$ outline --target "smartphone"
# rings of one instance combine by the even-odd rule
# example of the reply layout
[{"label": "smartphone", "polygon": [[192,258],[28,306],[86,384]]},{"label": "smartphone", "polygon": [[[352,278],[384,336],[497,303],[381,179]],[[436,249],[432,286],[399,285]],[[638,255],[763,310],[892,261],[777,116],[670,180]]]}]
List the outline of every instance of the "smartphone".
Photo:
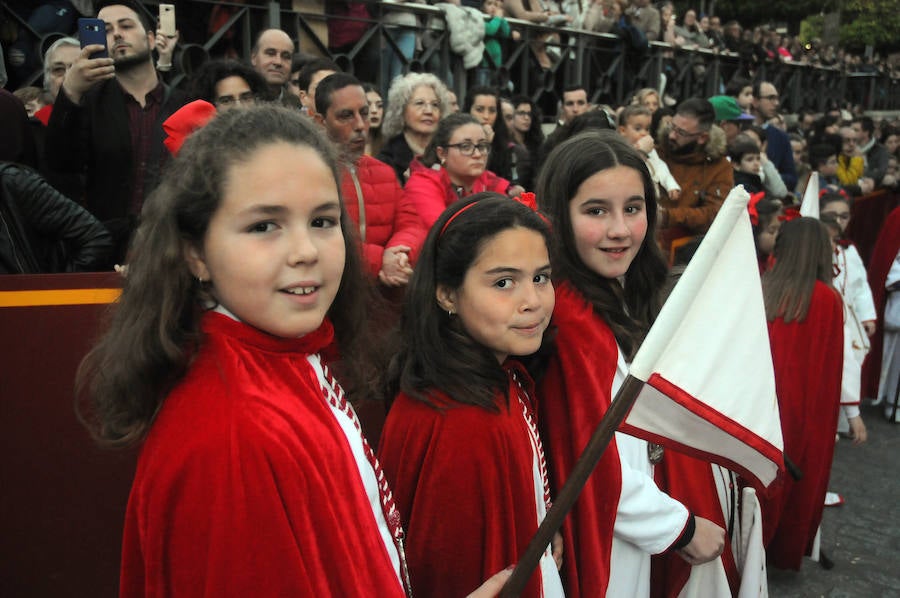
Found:
[{"label": "smartphone", "polygon": [[78,36],[80,41],[81,49],[89,45],[98,44],[104,46],[103,50],[90,55],[91,59],[109,57],[107,46],[106,24],[103,20],[96,18],[78,18]]},{"label": "smartphone", "polygon": [[159,4],[159,20],[161,33],[168,37],[173,37],[176,33],[175,10],[175,6],[172,4]]}]

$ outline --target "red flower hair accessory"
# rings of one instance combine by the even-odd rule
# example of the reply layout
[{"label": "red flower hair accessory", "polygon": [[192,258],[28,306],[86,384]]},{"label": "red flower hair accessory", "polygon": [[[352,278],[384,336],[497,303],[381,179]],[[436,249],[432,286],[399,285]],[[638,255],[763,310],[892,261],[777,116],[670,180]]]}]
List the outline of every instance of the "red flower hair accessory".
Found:
[{"label": "red flower hair accessory", "polygon": [[765,197],[765,192],[758,192],[750,195],[750,199],[747,206],[751,222],[753,226],[758,226],[759,222],[759,217],[757,207],[758,202]]},{"label": "red flower hair accessory", "polygon": [[798,206],[791,206],[786,208],[785,209],[783,215],[778,218],[784,222],[790,221],[801,217]]},{"label": "red flower hair accessory", "polygon": [[532,192],[523,192],[519,196],[512,198],[516,201],[528,207],[533,211],[537,212],[538,208],[535,194]]},{"label": "red flower hair accessory", "polygon": [[162,125],[165,132],[168,136],[163,142],[173,156],[177,156],[186,138],[196,130],[204,126],[216,113],[216,108],[209,102],[202,100],[197,100],[187,104],[172,114]]},{"label": "red flower hair accessory", "polygon": [[849,199],[849,195],[847,193],[845,189],[841,188],[834,189],[829,187],[825,187],[819,190],[819,197],[821,200],[821,197],[828,193],[835,193],[841,195],[844,199]]}]

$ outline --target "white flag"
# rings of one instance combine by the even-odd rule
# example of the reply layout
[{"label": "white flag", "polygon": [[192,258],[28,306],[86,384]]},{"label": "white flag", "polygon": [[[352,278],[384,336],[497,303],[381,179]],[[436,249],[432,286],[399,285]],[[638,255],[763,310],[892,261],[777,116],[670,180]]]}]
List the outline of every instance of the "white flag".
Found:
[{"label": "white flag", "polygon": [[819,206],[819,173],[814,171],[810,175],[806,189],[803,196],[799,212],[801,216],[819,219],[820,215]]},{"label": "white flag", "polygon": [[629,373],[646,383],[620,430],[721,465],[769,485],[783,466],[783,445],[768,332],[754,242],[747,208],[749,193],[737,186],[728,196],[698,250],[675,287],[633,361]]}]

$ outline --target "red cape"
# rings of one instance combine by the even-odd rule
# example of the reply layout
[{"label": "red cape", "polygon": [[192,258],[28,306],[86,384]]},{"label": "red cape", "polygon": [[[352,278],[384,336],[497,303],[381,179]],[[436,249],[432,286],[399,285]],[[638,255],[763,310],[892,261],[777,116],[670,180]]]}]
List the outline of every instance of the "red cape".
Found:
[{"label": "red cape", "polygon": [[[457,404],[445,395],[437,395],[442,411],[401,393],[392,404],[381,438],[379,457],[396,499],[407,534],[406,552],[414,594],[431,598],[459,598],[473,591],[488,577],[518,561],[538,527],[534,480],[532,472],[533,453],[529,434],[516,394],[516,383],[510,379],[508,408],[502,393],[495,396],[496,414],[482,407]],[[522,596],[541,597],[541,575],[536,570]],[[522,368],[516,368],[520,380],[532,396],[530,380]]]},{"label": "red cape", "polygon": [[218,313],[208,313],[203,319],[204,343],[186,376],[167,397],[143,447],[128,504],[124,531],[120,596],[354,596],[360,593],[401,598],[404,594],[379,530],[348,441],[321,392],[316,375],[305,356],[322,350],[333,340],[332,326],[327,322],[317,331],[298,339],[278,339]]},{"label": "red cape", "polygon": [[763,516],[764,534],[769,560],[778,568],[799,569],[804,555],[808,553],[820,522],[831,468],[840,400],[843,356],[843,309],[840,297],[832,287],[816,281],[806,320],[786,323],[780,318],[768,323],[780,412],[785,454],[804,474],[799,482],[786,475],[782,486],[768,498],[760,497]]},{"label": "red cape", "polygon": [[886,298],[885,281],[900,248],[900,206],[891,212],[884,224],[872,252],[868,266],[868,281],[872,292],[877,314],[875,334],[871,338],[871,348],[864,362],[862,372],[862,397],[877,398],[883,355],[884,313]]},{"label": "red cape", "polygon": [[[553,320],[558,329],[556,340],[557,348],[539,388],[542,430],[549,463],[552,486],[557,493],[562,486],[612,400],[611,391],[617,363],[618,347],[612,331],[584,298],[566,282],[557,287]],[[567,596],[574,598],[604,596],[608,585],[613,531],[621,488],[621,467],[614,439],[606,450],[562,528],[565,548],[564,556],[563,579]]]}]

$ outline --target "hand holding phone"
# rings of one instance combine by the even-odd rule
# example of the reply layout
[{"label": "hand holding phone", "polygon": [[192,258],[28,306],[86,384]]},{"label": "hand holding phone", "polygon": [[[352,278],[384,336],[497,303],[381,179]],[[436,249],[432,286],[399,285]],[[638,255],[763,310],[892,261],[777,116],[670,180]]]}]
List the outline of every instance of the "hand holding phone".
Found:
[{"label": "hand holding phone", "polygon": [[106,41],[106,25],[104,21],[96,18],[80,18],[78,22],[78,32],[82,49],[81,54],[67,71],[62,84],[62,90],[74,103],[79,103],[83,95],[96,84],[115,77],[115,71],[113,60],[109,58]]}]

